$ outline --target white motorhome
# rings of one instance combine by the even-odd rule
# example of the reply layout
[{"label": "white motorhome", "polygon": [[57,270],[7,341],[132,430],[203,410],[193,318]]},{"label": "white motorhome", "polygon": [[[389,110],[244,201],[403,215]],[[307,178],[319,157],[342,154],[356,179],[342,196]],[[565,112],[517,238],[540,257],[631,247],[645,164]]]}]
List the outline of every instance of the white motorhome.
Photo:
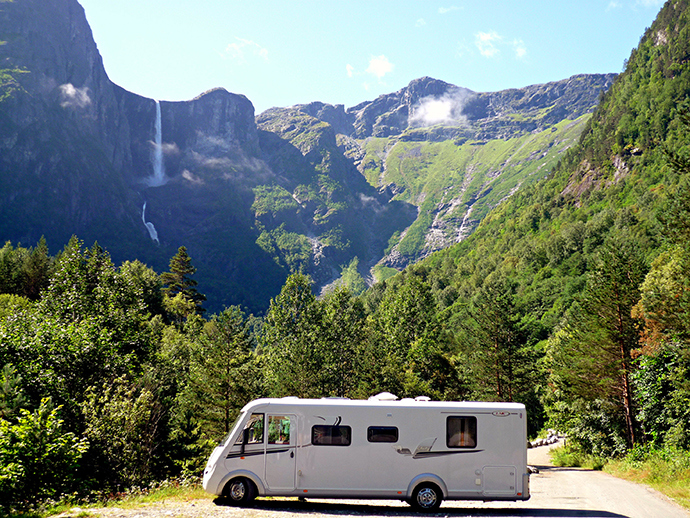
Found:
[{"label": "white motorhome", "polygon": [[234,505],[245,505],[258,496],[288,496],[306,498],[326,498],[397,499],[406,501],[419,510],[434,510],[445,500],[526,500],[530,498],[527,459],[526,413],[524,405],[516,403],[432,402],[425,398],[395,400],[394,396],[379,395],[369,400],[284,398],[255,400],[245,406],[228,436],[213,452],[204,471],[203,486],[207,492],[221,496]]}]

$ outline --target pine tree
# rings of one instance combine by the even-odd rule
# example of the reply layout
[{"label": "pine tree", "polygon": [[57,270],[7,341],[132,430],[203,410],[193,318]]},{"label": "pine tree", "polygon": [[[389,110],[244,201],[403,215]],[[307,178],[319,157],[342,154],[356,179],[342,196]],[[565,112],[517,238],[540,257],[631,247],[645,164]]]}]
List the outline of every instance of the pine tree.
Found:
[{"label": "pine tree", "polygon": [[610,239],[601,250],[590,273],[586,288],[577,304],[573,305],[564,322],[561,329],[551,341],[550,351],[552,382],[561,393],[561,398],[573,404],[597,404],[613,410],[613,421],[619,420],[610,428],[621,434],[627,447],[633,446],[638,440],[638,425],[636,421],[636,399],[631,380],[634,366],[632,353],[639,348],[639,322],[630,314],[639,297],[639,287],[644,279],[647,270],[644,260],[630,235],[624,233]]},{"label": "pine tree", "polygon": [[189,380],[180,398],[181,410],[190,412],[199,425],[202,436],[207,439],[217,441],[228,433],[241,408],[253,398],[260,396],[260,376],[251,348],[251,337],[247,321],[239,307],[232,306],[206,323],[202,331],[192,347]]},{"label": "pine tree", "polygon": [[516,288],[515,284],[497,272],[489,276],[467,306],[467,313],[461,325],[463,345],[471,361],[471,369],[474,379],[478,381],[475,392],[480,398],[501,401],[524,401],[534,384],[534,354],[531,349],[536,339],[529,323],[518,307],[515,294]]},{"label": "pine tree", "polygon": [[195,304],[198,314],[205,311],[201,304],[207,299],[204,295],[199,293],[195,287],[199,284],[190,277],[196,273],[196,269],[192,264],[190,257],[185,246],[181,246],[178,250],[177,254],[173,256],[169,264],[171,271],[161,274],[161,280],[164,285],[163,291],[168,297],[173,298],[178,294],[181,293]]},{"label": "pine tree", "polygon": [[23,295],[32,300],[38,300],[40,293],[48,287],[52,266],[52,261],[49,255],[45,237],[42,237],[37,245],[24,260],[23,269],[24,278]]}]

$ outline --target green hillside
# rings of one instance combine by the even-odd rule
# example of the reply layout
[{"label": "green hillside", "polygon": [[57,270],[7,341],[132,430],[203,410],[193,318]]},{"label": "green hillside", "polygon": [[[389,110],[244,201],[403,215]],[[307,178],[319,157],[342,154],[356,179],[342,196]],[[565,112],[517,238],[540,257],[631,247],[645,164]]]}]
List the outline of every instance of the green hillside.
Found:
[{"label": "green hillside", "polygon": [[362,166],[364,175],[372,186],[383,186],[399,193],[393,198],[418,206],[420,215],[399,239],[390,243],[395,250],[410,261],[455,243],[468,236],[491,209],[516,191],[544,177],[557,162],[567,148],[576,143],[585,123],[590,118],[588,113],[573,121],[563,120],[545,130],[533,133],[518,134],[510,138],[483,140],[463,138],[438,142],[407,140],[408,134],[404,134],[399,138],[373,138],[361,142],[365,155]]},{"label": "green hillside", "polygon": [[[543,422],[567,432],[586,452],[604,455],[621,454],[631,447],[650,441],[654,446],[690,447],[687,404],[690,357],[687,346],[688,277],[687,266],[690,129],[690,41],[688,37],[689,1],[674,1],[668,2],[589,121],[577,147],[566,152],[559,163],[547,176],[524,188],[492,210],[468,239],[415,265],[368,296],[373,302],[416,275],[432,286],[458,347],[457,361],[466,366],[473,396],[504,400],[507,388],[512,386],[512,397],[532,404],[533,417],[543,411]],[[494,363],[486,366],[487,355]],[[488,370],[476,371],[476,364]]]}]

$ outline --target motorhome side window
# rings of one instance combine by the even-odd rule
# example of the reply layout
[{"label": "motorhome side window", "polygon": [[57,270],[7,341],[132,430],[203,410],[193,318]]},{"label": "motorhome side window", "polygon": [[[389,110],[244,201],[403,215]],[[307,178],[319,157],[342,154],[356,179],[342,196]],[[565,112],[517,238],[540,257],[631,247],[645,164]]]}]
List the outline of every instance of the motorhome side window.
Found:
[{"label": "motorhome side window", "polygon": [[372,426],[367,428],[367,438],[369,442],[377,442],[394,443],[398,441],[398,427],[378,426]]},{"label": "motorhome side window", "polygon": [[268,444],[290,444],[290,418],[287,416],[269,416],[268,429]]},{"label": "motorhome side window", "polygon": [[245,426],[243,432],[238,439],[236,443],[255,444],[263,443],[264,417],[264,414],[260,413],[256,413],[251,415],[250,419]]},{"label": "motorhome side window", "polygon": [[447,419],[447,447],[452,448],[474,448],[477,444],[477,419],[473,416],[449,416]]},{"label": "motorhome side window", "polygon": [[312,445],[349,446],[351,443],[351,426],[318,425],[314,425],[312,428]]}]

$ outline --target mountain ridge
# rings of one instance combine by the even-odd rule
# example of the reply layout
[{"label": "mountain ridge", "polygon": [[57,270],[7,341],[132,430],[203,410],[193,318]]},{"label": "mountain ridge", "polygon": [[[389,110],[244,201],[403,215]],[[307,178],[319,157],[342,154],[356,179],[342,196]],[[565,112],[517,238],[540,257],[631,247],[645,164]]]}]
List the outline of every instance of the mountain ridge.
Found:
[{"label": "mountain ridge", "polygon": [[[83,10],[76,0],[18,0],[0,5],[0,28],[8,41],[0,49],[0,236],[16,243],[36,243],[43,234],[51,246],[61,246],[74,234],[88,242],[97,241],[111,252],[116,263],[136,257],[161,272],[179,246],[186,245],[214,310],[235,303],[260,313],[291,271],[308,272],[321,288],[338,279],[342,268],[357,258],[362,276],[368,277],[372,266],[402,268],[437,248],[424,246],[425,234],[456,233],[456,222],[468,221],[468,202],[494,192],[499,200],[524,180],[509,179],[500,164],[472,175],[446,174],[442,169],[482,168],[466,158],[479,149],[498,148],[517,135],[549,127],[548,114],[520,112],[521,89],[502,94],[504,114],[487,111],[493,98],[428,77],[412,80],[404,89],[349,108],[317,102],[255,114],[250,99],[218,87],[185,102],[155,101],[125,90],[109,80]],[[534,138],[504,151],[499,163],[526,163],[519,150],[534,146],[532,159],[554,146],[563,129],[555,129],[554,138]],[[438,198],[438,189],[427,189],[423,180],[429,175],[475,186],[459,197]],[[577,91],[584,105],[593,103],[609,79],[602,74]],[[446,110],[433,126],[421,124],[432,115],[420,111],[424,98]],[[166,177],[151,184],[155,149],[159,150]],[[467,113],[443,102],[462,97],[476,100]],[[444,218],[437,215],[450,207],[464,208]],[[161,144],[156,144],[156,124],[161,125]],[[452,241],[433,238],[440,248]],[[485,214],[475,205],[474,216]],[[436,160],[451,160],[441,167]]]}]

